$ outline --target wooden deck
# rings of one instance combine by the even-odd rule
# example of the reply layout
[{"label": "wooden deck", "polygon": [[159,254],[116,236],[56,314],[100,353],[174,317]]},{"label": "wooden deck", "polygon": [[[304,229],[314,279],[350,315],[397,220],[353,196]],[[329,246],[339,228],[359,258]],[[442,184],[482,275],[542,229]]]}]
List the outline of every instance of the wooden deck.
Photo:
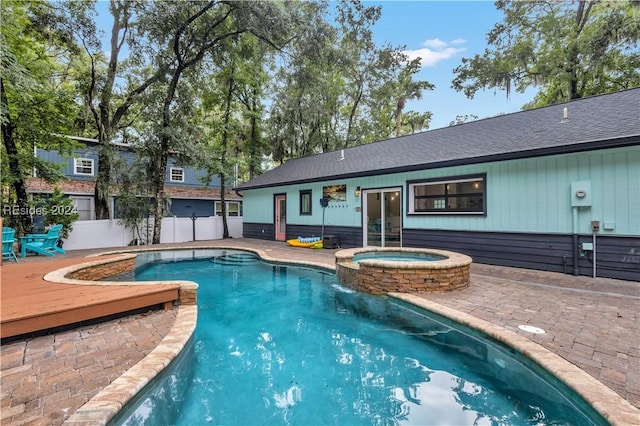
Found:
[{"label": "wooden deck", "polygon": [[6,338],[41,331],[138,309],[163,304],[167,309],[179,296],[179,285],[103,286],[60,284],[44,281],[43,276],[52,271],[83,262],[83,258],[72,258],[33,262],[28,259],[15,263],[11,261],[3,261],[0,274],[0,338]]}]

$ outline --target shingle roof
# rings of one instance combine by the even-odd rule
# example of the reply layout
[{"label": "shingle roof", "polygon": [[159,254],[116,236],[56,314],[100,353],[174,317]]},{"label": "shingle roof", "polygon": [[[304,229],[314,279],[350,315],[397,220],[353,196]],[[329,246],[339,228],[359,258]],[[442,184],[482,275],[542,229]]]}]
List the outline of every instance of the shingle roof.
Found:
[{"label": "shingle roof", "polygon": [[[375,175],[406,171],[565,153],[640,144],[640,87],[605,95],[600,95],[555,105],[514,113],[424,132],[345,149],[343,160],[341,150],[294,159],[241,185],[237,189],[242,190],[332,179]],[[564,119],[565,107],[568,118]]]}]

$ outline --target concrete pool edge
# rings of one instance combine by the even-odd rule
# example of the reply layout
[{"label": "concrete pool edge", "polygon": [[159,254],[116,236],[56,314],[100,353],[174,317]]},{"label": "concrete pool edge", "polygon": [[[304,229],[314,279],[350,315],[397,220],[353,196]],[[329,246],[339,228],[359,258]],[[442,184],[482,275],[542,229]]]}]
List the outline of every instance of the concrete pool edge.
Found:
[{"label": "concrete pool edge", "polygon": [[440,315],[471,328],[482,332],[502,343],[520,352],[538,364],[580,396],[612,425],[617,426],[640,425],[640,410],[626,400],[607,386],[586,372],[560,356],[550,351],[537,343],[504,328],[462,312],[428,300],[418,295],[406,293],[388,293],[389,297],[395,298]]}]

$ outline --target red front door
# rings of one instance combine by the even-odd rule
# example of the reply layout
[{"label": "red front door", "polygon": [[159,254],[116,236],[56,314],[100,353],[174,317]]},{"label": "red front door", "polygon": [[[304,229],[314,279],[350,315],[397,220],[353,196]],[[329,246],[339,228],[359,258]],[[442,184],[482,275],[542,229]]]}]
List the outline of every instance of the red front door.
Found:
[{"label": "red front door", "polygon": [[275,198],[275,239],[279,241],[286,241],[286,195],[277,195]]}]

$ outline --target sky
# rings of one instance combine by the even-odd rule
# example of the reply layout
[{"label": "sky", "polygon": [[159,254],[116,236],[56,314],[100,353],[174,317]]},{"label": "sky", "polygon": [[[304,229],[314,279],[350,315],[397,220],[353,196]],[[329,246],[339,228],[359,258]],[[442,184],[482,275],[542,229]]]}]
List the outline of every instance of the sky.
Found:
[{"label": "sky", "polygon": [[492,89],[478,92],[471,101],[461,92],[457,92],[450,87],[454,77],[453,69],[459,65],[463,57],[472,57],[476,54],[481,54],[487,47],[486,35],[495,24],[503,20],[503,13],[495,9],[493,1],[432,1],[428,0],[416,1],[363,1],[366,6],[382,5],[382,16],[373,28],[374,41],[380,45],[387,42],[394,46],[405,46],[405,51],[410,58],[421,57],[423,66],[416,79],[425,80],[435,85],[435,90],[425,91],[421,100],[408,102],[405,109],[420,112],[432,111],[433,115],[430,129],[445,127],[459,115],[474,115],[483,118],[519,111],[524,104],[532,100],[536,91],[529,90],[523,94],[512,92],[508,100],[505,92]]}]

